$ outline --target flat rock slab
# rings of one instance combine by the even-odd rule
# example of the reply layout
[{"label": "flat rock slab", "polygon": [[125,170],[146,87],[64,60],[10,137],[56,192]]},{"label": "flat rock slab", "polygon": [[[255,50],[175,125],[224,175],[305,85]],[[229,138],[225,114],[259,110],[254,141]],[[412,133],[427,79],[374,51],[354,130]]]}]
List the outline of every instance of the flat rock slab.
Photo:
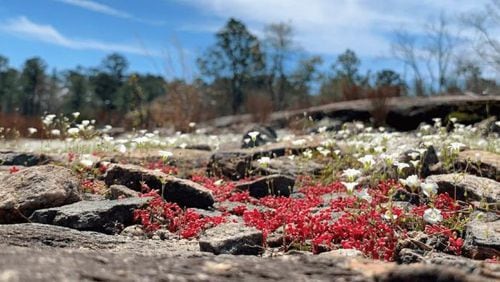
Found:
[{"label": "flat rock slab", "polygon": [[136,191],[141,191],[141,186],[144,182],[149,188],[158,190],[165,200],[176,203],[183,207],[208,208],[214,204],[214,199],[210,190],[197,183],[190,180],[178,178],[158,171],[146,169],[142,167],[134,165],[129,165],[113,164],[107,171],[105,177],[105,183],[109,186],[115,184],[123,185]]},{"label": "flat rock slab", "polygon": [[262,232],[252,227],[245,226],[243,223],[226,223],[207,230],[199,240],[200,250],[203,252],[210,252],[217,255],[221,254],[244,255],[256,255],[262,252],[263,236]]},{"label": "flat rock slab", "polygon": [[43,154],[28,153],[24,152],[6,151],[0,151],[0,165],[10,165],[31,166],[40,165],[49,163],[51,159],[47,156]]},{"label": "flat rock slab", "polygon": [[477,176],[459,173],[455,173],[451,174],[447,174],[433,175],[426,178],[426,181],[438,183],[438,192],[443,193],[447,192],[452,198],[456,195],[457,199],[467,201],[479,201],[484,200],[490,203],[497,203],[500,199],[500,182],[486,178]]},{"label": "flat rock slab", "polygon": [[[45,250],[54,251],[57,249],[88,251],[97,251],[101,254],[106,253],[135,254],[145,256],[167,256],[171,257],[194,256],[205,256],[210,254],[200,252],[198,242],[186,240],[169,240],[171,241],[134,239],[126,236],[116,235],[110,235],[89,231],[81,231],[60,226],[32,223],[23,223],[19,224],[0,225],[0,250],[4,250],[7,246],[16,246],[39,250]],[[0,270],[4,261],[4,257],[0,256]]]},{"label": "flat rock slab", "polygon": [[455,165],[457,169],[480,176],[490,178],[500,182],[500,154],[496,154],[491,152],[486,151],[472,150],[467,150],[459,153]]},{"label": "flat rock slab", "polygon": [[238,183],[235,185],[235,189],[247,191],[248,190],[251,197],[257,198],[261,198],[270,195],[279,196],[283,196],[287,197],[293,192],[293,188],[295,184],[295,179],[289,176],[281,175],[269,175],[251,181]]},{"label": "flat rock slab", "polygon": [[0,267],[0,278],[5,281],[249,281],[348,281],[361,282],[418,281],[495,281],[491,276],[479,276],[482,272],[477,270],[477,274],[469,274],[459,268],[429,265],[408,265],[398,266],[392,263],[376,262],[363,259],[338,257],[334,258],[324,258],[317,256],[285,256],[273,258],[263,258],[252,256],[232,256],[228,255],[205,257],[184,257],[176,258],[161,256],[148,256],[133,254],[120,254],[89,251],[56,249],[52,250],[45,250],[14,247],[0,248],[2,263]]},{"label": "flat rock slab", "polygon": [[79,182],[75,175],[69,169],[52,165],[45,165],[43,166],[36,166],[27,168],[15,173],[6,175],[0,175],[0,223],[12,223],[25,222],[32,212],[39,209],[55,207],[73,203],[81,200],[79,189]]},{"label": "flat rock slab", "polygon": [[126,198],[128,199],[95,201],[82,201],[72,204],[54,208],[37,210],[29,217],[30,221],[40,223],[62,226],[85,231],[94,231],[109,234],[115,234],[119,233],[127,226],[133,224],[133,210],[144,207],[151,198]]}]

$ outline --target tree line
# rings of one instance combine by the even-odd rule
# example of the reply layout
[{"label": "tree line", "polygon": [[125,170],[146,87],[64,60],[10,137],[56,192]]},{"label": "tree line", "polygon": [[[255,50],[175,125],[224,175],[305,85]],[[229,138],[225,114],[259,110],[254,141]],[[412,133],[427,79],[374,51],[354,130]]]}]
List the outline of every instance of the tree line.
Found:
[{"label": "tree line", "polygon": [[126,125],[130,127],[152,127],[172,124],[179,128],[185,128],[189,122],[231,114],[248,113],[263,116],[273,111],[300,108],[334,101],[407,95],[424,96],[467,92],[491,94],[497,90],[496,81],[483,77],[484,68],[494,72],[500,69],[500,45],[490,34],[488,20],[500,19],[500,6],[498,1],[493,1],[495,10],[490,7],[481,14],[471,14],[461,20],[474,30],[476,36],[470,44],[476,46],[477,54],[473,56],[465,56],[457,46],[467,46],[458,34],[451,32],[449,19],[442,15],[435,21],[428,24],[424,37],[417,37],[406,31],[396,31],[390,53],[405,66],[403,75],[389,68],[373,72],[360,72],[361,60],[353,50],[348,49],[341,53],[328,68],[322,57],[303,52],[295,40],[293,27],[287,23],[274,23],[265,27],[262,39],[253,34],[242,21],[232,18],[215,34],[216,42],[197,58],[199,73],[195,79],[188,81],[180,79],[167,80],[164,76],[129,72],[129,63],[124,56],[116,53],[106,56],[99,66],[91,68],[80,67],[63,71],[49,71],[43,59],[36,57],[27,59],[20,69],[10,67],[7,58],[0,56],[0,109],[3,119],[11,115],[33,117],[55,112],[65,113],[80,112],[82,118],[95,119],[101,124]]}]

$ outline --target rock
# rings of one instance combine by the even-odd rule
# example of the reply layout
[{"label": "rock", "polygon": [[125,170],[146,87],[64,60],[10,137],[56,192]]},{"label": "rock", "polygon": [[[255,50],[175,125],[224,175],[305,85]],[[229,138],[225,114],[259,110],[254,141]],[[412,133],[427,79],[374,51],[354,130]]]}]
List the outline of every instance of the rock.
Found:
[{"label": "rock", "polygon": [[341,129],[343,124],[342,121],[334,119],[326,118],[324,118],[317,122],[314,127],[308,130],[308,133],[317,133],[326,132],[337,131]]},{"label": "rock", "polygon": [[[199,251],[199,247],[197,241],[182,240],[168,241],[146,240],[135,240],[125,236],[117,235],[110,235],[89,231],[81,231],[59,226],[34,223],[23,223],[19,224],[0,225],[0,250],[4,249],[8,246],[18,246],[33,250],[48,250],[53,253],[58,249],[87,251],[97,251],[101,254],[106,253],[135,254],[143,256],[156,256],[160,255],[169,256],[182,256],[205,255]],[[1,271],[4,265],[2,263]]]},{"label": "rock", "polygon": [[316,139],[309,136],[305,136],[302,138],[298,137],[298,139],[303,139],[303,143],[294,145],[292,141],[286,141],[270,144],[255,148],[243,149],[227,151],[221,151],[213,153],[207,166],[207,173],[211,176],[215,176],[220,177],[224,176],[229,178],[232,180],[238,180],[254,174],[260,170],[252,171],[252,168],[256,168],[259,166],[253,166],[252,162],[262,157],[279,158],[277,157],[293,154],[298,155],[308,149],[313,149],[320,145],[322,139],[318,137]]},{"label": "rock", "polygon": [[[420,160],[419,166],[420,166],[418,173],[421,177],[426,177],[432,174],[433,170],[433,166],[439,163],[439,159],[436,152],[435,148],[433,146],[429,146],[425,152],[415,160]],[[408,150],[401,155],[398,159],[399,162],[410,163],[411,158],[409,154],[418,153],[416,150]]]},{"label": "rock", "polygon": [[282,196],[288,197],[291,193],[293,189],[295,183],[295,179],[291,177],[282,175],[269,175],[251,181],[245,182],[240,182],[235,185],[235,189],[242,190],[248,190],[251,196],[255,198],[261,198],[267,196],[267,195]]},{"label": "rock", "polygon": [[[276,142],[277,136],[276,131],[272,128],[268,126],[260,125],[256,125],[249,130],[245,133],[242,139],[242,143],[241,148],[249,148],[261,146],[267,144]],[[249,133],[253,134],[257,134],[254,138]]]},{"label": "rock", "polygon": [[144,237],[145,235],[145,233],[141,225],[137,225],[137,224],[135,225],[131,225],[124,228],[120,233],[120,235],[130,237]]},{"label": "rock", "polygon": [[5,175],[0,175],[0,224],[8,223],[25,222],[32,212],[38,209],[56,207],[76,202],[82,200],[79,191],[79,181],[70,170],[62,167],[51,165],[30,167],[13,174]]},{"label": "rock", "polygon": [[117,184],[124,185],[136,191],[140,191],[141,187],[141,183],[145,183],[149,188],[158,190],[165,200],[176,203],[183,207],[208,208],[214,204],[214,199],[211,191],[199,184],[189,180],[183,179],[157,171],[145,169],[139,166],[133,165],[126,165],[114,164],[107,170],[105,177],[105,184],[110,185]]},{"label": "rock", "polygon": [[207,230],[199,240],[199,244],[201,252],[210,252],[217,255],[222,254],[245,255],[257,255],[262,252],[263,238],[262,232],[252,227],[245,226],[243,223],[226,223]]},{"label": "rock", "polygon": [[38,154],[21,152],[7,151],[0,151],[0,165],[10,165],[33,166],[46,164],[50,162],[50,158],[43,154]]},{"label": "rock", "polygon": [[483,136],[487,136],[491,134],[500,134],[500,125],[496,124],[497,120],[497,116],[492,116],[488,118],[487,118],[482,121],[475,124],[474,127],[478,129],[478,130]]},{"label": "rock", "polygon": [[224,152],[215,152],[211,157],[207,167],[207,173],[212,176],[223,177],[227,177],[232,180],[238,180],[244,178],[250,174],[251,164],[253,157],[251,153],[243,151],[230,151]]},{"label": "rock", "polygon": [[324,170],[325,166],[318,163],[313,160],[303,160],[291,159],[286,156],[271,159],[268,165],[264,167],[259,165],[257,161],[253,161],[251,164],[252,170],[259,174],[265,175],[278,174],[286,175],[290,176],[294,178],[300,175],[318,175]]},{"label": "rock", "polygon": [[500,199],[500,183],[496,181],[487,178],[474,176],[472,175],[457,173],[447,174],[433,175],[426,178],[426,181],[436,183],[438,186],[438,193],[448,193],[451,197],[455,197],[459,200],[468,201],[481,201],[483,200],[490,203],[497,203]]},{"label": "rock", "polygon": [[124,227],[133,224],[133,210],[144,207],[151,198],[126,198],[128,199],[96,201],[82,201],[69,205],[53,208],[43,209],[35,211],[29,218],[32,222],[48,224],[62,226],[84,231],[94,231],[109,234],[116,234],[122,231]]},{"label": "rock", "polygon": [[338,250],[333,250],[326,252],[321,253],[317,256],[328,258],[343,257],[356,257],[363,258],[364,256],[362,252],[358,250],[354,249],[336,249]]},{"label": "rock", "polygon": [[500,182],[500,155],[491,152],[474,150],[467,150],[459,153],[455,164],[455,168],[461,171],[474,174],[476,175],[493,179]]},{"label": "rock", "polygon": [[500,257],[500,221],[497,217],[493,220],[488,216],[479,217],[473,214],[472,219],[466,226],[465,240],[463,249],[466,256],[475,259],[483,259],[496,257]]},{"label": "rock", "polygon": [[111,185],[109,188],[109,199],[115,200],[120,198],[124,198],[139,197],[140,193],[129,188],[123,185]]}]

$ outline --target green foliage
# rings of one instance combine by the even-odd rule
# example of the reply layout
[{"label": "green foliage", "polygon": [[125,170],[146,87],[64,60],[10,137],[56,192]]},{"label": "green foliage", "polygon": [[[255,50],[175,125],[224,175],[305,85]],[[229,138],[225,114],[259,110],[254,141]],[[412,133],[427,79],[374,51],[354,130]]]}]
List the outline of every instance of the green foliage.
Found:
[{"label": "green foliage", "polygon": [[202,74],[215,79],[224,77],[229,79],[229,86],[228,90],[232,99],[232,113],[238,113],[245,99],[244,88],[249,86],[250,82],[256,78],[261,73],[264,68],[264,58],[261,49],[260,42],[255,35],[251,34],[243,23],[235,19],[231,18],[227,23],[225,27],[216,34],[216,44],[202,57],[197,60]]}]

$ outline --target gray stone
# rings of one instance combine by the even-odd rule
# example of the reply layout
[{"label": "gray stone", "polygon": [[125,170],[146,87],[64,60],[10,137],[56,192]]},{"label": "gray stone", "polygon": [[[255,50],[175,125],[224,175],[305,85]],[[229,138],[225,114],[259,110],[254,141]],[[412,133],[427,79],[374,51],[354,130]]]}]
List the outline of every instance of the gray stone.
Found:
[{"label": "gray stone", "polygon": [[0,165],[13,165],[30,166],[41,165],[46,164],[50,162],[50,158],[43,154],[39,154],[23,152],[5,151],[0,151]]},{"label": "gray stone", "polygon": [[460,200],[469,201],[485,201],[491,203],[497,203],[500,199],[500,182],[495,181],[487,178],[460,173],[455,173],[451,174],[447,174],[433,175],[426,178],[426,181],[437,183],[438,187],[438,193],[443,193],[447,192],[451,197],[455,197]]},{"label": "gray stone", "polygon": [[497,181],[500,181],[500,155],[495,153],[485,151],[473,150],[467,150],[459,153],[457,159],[455,163],[455,168],[460,171],[462,171],[484,177],[490,178]]},{"label": "gray stone", "polygon": [[251,196],[255,198],[261,198],[267,196],[267,195],[282,196],[288,197],[291,193],[293,189],[295,183],[295,179],[291,177],[282,175],[269,175],[251,181],[245,182],[241,182],[236,184],[235,189],[242,190],[248,190]]},{"label": "gray stone", "polygon": [[[196,241],[183,240],[167,241],[133,239],[129,237],[118,235],[110,235],[89,231],[81,231],[65,227],[44,224],[32,223],[16,224],[0,225],[0,251],[9,246],[17,246],[32,250],[47,250],[53,253],[57,249],[88,251],[97,251],[101,254],[107,252],[125,254],[135,254],[143,256],[161,256],[159,255],[174,257],[184,256],[205,255],[199,251],[199,247]],[[0,256],[0,260],[4,263],[4,257]]]},{"label": "gray stone", "polygon": [[47,165],[43,166],[36,166],[27,168],[15,173],[7,175],[0,175],[0,223],[8,223],[25,222],[32,212],[38,209],[56,207],[76,202],[81,200],[79,189],[79,181],[69,169],[52,165]]},{"label": "gray stone", "polygon": [[110,186],[108,195],[109,199],[115,200],[121,198],[139,197],[140,193],[127,187],[123,185],[116,185],[116,184]]},{"label": "gray stone", "polygon": [[497,217],[493,220],[490,216],[486,215],[482,217],[478,217],[476,213],[471,216],[471,221],[466,226],[466,232],[463,250],[465,255],[474,259],[483,259],[496,257],[500,257],[500,221]]},{"label": "gray stone", "polygon": [[263,236],[262,232],[252,227],[245,226],[243,223],[226,223],[207,230],[202,236],[199,241],[200,249],[203,252],[210,252],[217,255],[222,254],[245,255],[256,255],[262,252],[263,240]]},{"label": "gray stone", "polygon": [[109,234],[116,234],[122,231],[124,227],[133,224],[133,211],[145,206],[151,198],[126,198],[128,199],[96,201],[82,201],[69,205],[53,208],[37,210],[30,216],[30,221],[40,223],[62,226],[84,231],[94,231]]},{"label": "gray stone", "polygon": [[295,178],[300,175],[320,175],[323,170],[325,166],[316,162],[313,160],[303,160],[291,159],[286,156],[271,159],[267,166],[262,166],[256,161],[251,162],[251,170],[258,174],[267,175],[276,174],[287,175]]},{"label": "gray stone", "polygon": [[176,203],[183,207],[208,208],[214,204],[214,199],[210,190],[197,183],[190,180],[180,178],[157,171],[147,169],[134,165],[129,165],[113,164],[107,171],[105,177],[105,183],[109,186],[115,184],[124,185],[136,191],[141,191],[141,183],[145,183],[149,188],[158,190],[165,200]]}]

